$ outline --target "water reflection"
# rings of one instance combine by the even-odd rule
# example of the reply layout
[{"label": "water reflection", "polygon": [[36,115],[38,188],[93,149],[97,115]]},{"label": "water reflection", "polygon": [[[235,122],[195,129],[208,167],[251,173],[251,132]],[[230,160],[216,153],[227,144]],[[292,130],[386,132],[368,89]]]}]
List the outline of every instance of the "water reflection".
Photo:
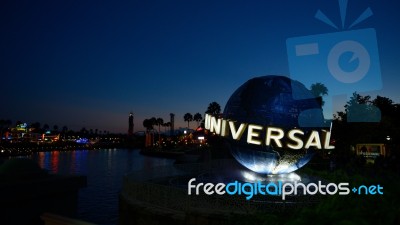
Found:
[{"label": "water reflection", "polygon": [[122,185],[122,179],[124,175],[130,172],[140,170],[144,172],[156,166],[169,165],[173,163],[173,159],[154,158],[140,155],[138,150],[105,149],[103,150],[89,150],[67,151],[42,152],[31,155],[31,158],[36,161],[43,168],[53,173],[64,174],[78,174],[87,176],[88,186],[80,191],[79,202],[79,218],[91,222],[98,224],[117,224],[118,210],[118,194]]},{"label": "water reflection", "polygon": [[51,153],[51,164],[53,168],[54,173],[58,173],[59,171],[59,153],[58,151],[54,151],[52,152]]},{"label": "water reflection", "polygon": [[39,152],[38,155],[38,163],[41,168],[45,168],[45,163],[46,165],[45,160],[45,154],[47,153],[43,152]]}]

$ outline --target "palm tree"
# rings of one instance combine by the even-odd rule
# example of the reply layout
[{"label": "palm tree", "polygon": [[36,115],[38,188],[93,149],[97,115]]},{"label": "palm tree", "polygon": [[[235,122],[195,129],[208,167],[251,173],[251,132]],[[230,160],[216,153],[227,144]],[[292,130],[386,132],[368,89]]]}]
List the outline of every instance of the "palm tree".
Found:
[{"label": "palm tree", "polygon": [[195,115],[194,113],[193,120],[197,122],[197,128],[199,126],[199,122],[203,120],[201,119],[203,119],[201,114],[200,113],[196,113]]},{"label": "palm tree", "polygon": [[150,119],[152,126],[158,125],[157,124],[157,119],[154,117],[150,118]]},{"label": "palm tree", "polygon": [[158,130],[160,134],[160,126],[163,125],[164,122],[162,118],[157,118],[156,121],[156,125],[158,125],[159,129]]},{"label": "palm tree", "polygon": [[158,130],[159,141],[159,145],[161,145],[160,129],[160,126],[163,125],[164,122],[162,118],[157,118],[156,120],[156,124],[157,124],[159,129]]},{"label": "palm tree", "polygon": [[58,126],[56,125],[53,126],[53,131],[56,132],[58,131]]},{"label": "palm tree", "polygon": [[164,133],[166,133],[166,131],[167,123],[163,123],[162,126],[163,128],[164,126]]},{"label": "palm tree", "polygon": [[328,95],[328,90],[326,86],[323,84],[318,82],[316,83],[311,85],[310,89],[311,89],[312,94],[316,97],[321,97],[321,106],[323,106],[325,102],[322,99],[323,96]]},{"label": "palm tree", "polygon": [[151,120],[149,119],[145,119],[143,122],[143,126],[145,127],[147,131],[149,131],[153,129],[153,125]]},{"label": "palm tree", "polygon": [[217,102],[213,101],[215,102],[211,102],[208,107],[206,111],[206,113],[214,115],[219,114],[220,114],[221,110],[221,109],[220,105]]},{"label": "palm tree", "polygon": [[166,122],[164,126],[167,128],[167,127],[171,127],[171,122],[167,122],[167,124]]},{"label": "palm tree", "polygon": [[184,121],[186,122],[187,120],[188,124],[188,128],[189,128],[189,124],[192,120],[193,122],[193,118],[192,114],[188,113],[187,112],[184,116]]}]

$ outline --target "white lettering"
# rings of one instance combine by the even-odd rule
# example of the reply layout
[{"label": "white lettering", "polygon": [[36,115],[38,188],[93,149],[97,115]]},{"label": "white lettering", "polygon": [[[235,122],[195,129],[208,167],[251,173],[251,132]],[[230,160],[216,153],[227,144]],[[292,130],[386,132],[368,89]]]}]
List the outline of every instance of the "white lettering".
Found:
[{"label": "white lettering", "polygon": [[261,142],[262,141],[253,139],[254,138],[256,138],[260,136],[260,133],[258,133],[254,130],[261,130],[263,129],[262,126],[260,126],[251,124],[248,126],[247,143],[251,144],[260,145],[261,145]]},{"label": "white lettering", "polygon": [[327,131],[325,132],[326,134],[325,133],[324,144],[324,149],[334,149],[335,147],[330,145],[330,142],[331,132]]},{"label": "white lettering", "polygon": [[235,140],[240,140],[241,137],[244,132],[245,128],[246,130],[247,124],[243,123],[241,123],[237,131],[235,127],[235,122],[231,121],[229,121],[230,133],[232,134],[232,138]]},{"label": "white lettering", "polygon": [[312,131],[310,136],[309,137],[305,146],[306,149],[310,148],[311,146],[315,146],[317,149],[321,149],[322,147],[321,148],[321,143],[318,131]]},{"label": "white lettering", "polygon": [[282,139],[286,137],[288,141],[285,146],[291,149],[298,149],[314,147],[318,149],[322,149],[322,145],[326,149],[334,149],[335,147],[330,144],[331,133],[327,131],[323,130],[323,143],[321,140],[319,131],[314,130],[309,133],[305,145],[301,136],[305,136],[305,132],[299,129],[293,129],[286,133],[282,128],[274,127],[264,127],[259,125],[253,124],[241,123],[237,129],[236,122],[219,118],[205,113],[205,128],[221,136],[226,137],[231,136],[233,140],[240,140],[247,128],[247,143],[257,145],[261,145],[263,141],[259,139],[261,134],[265,128],[265,145],[269,146],[273,144],[280,148],[283,148]]},{"label": "white lettering", "polygon": [[221,120],[220,118],[216,119],[215,117],[211,117],[211,126],[210,130],[211,132],[215,132],[216,134],[220,134],[221,128]]},{"label": "white lettering", "polygon": [[300,130],[296,129],[292,129],[294,130],[290,130],[288,134],[289,139],[296,143],[294,144],[288,143],[287,146],[288,148],[295,149],[301,149],[303,146],[303,141],[299,138],[295,136],[295,134],[299,134],[304,135],[304,132]]},{"label": "white lettering", "polygon": [[266,141],[266,145],[271,145],[271,140],[274,140],[276,145],[281,148],[282,146],[281,141],[280,141],[284,136],[284,131],[282,129],[273,127],[269,127],[267,128]]}]

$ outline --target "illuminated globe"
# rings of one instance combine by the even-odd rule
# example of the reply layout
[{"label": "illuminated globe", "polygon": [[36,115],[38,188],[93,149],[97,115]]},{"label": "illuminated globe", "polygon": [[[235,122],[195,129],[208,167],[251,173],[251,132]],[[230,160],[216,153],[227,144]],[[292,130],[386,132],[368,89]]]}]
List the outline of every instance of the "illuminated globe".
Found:
[{"label": "illuminated globe", "polygon": [[[223,118],[234,121],[238,124],[244,123],[260,125],[264,127],[277,127],[287,131],[295,128],[300,129],[306,134],[313,130],[318,130],[323,128],[324,120],[321,105],[321,100],[317,98],[302,84],[287,77],[270,75],[254,78],[249,80],[237,89],[232,95],[225,106]],[[291,149],[283,144],[281,148],[272,145],[270,146],[265,145],[265,141],[260,145],[256,145],[247,143],[247,132],[243,132],[243,137],[239,140],[235,140],[227,138],[228,145],[232,154],[237,161],[254,172],[266,174],[276,174],[289,173],[298,169],[305,165],[311,158],[315,152],[313,148],[307,149]],[[260,140],[264,140],[266,136],[264,128],[260,133]],[[292,90],[296,93],[297,97],[292,95]],[[281,142],[286,142],[283,138]]]}]

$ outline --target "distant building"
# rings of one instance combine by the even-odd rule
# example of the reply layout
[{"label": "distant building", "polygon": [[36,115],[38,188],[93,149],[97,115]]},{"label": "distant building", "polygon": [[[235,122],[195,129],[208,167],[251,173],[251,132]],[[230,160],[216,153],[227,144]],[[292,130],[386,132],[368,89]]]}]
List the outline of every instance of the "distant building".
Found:
[{"label": "distant building", "polygon": [[361,143],[356,145],[356,155],[361,156],[363,156],[366,160],[367,163],[374,163],[378,157],[385,157],[387,156],[386,145],[381,143]]},{"label": "distant building", "polygon": [[134,121],[133,123],[134,117],[132,112],[130,112],[129,117],[128,128],[129,126],[128,131],[128,135],[131,136],[133,135],[134,129]]},{"label": "distant building", "polygon": [[60,134],[56,132],[47,131],[43,132],[37,129],[28,126],[27,123],[21,123],[16,125],[16,127],[12,127],[4,133],[4,137],[0,137],[4,140],[13,143],[23,142],[44,143],[48,143],[57,142],[60,138]]}]

